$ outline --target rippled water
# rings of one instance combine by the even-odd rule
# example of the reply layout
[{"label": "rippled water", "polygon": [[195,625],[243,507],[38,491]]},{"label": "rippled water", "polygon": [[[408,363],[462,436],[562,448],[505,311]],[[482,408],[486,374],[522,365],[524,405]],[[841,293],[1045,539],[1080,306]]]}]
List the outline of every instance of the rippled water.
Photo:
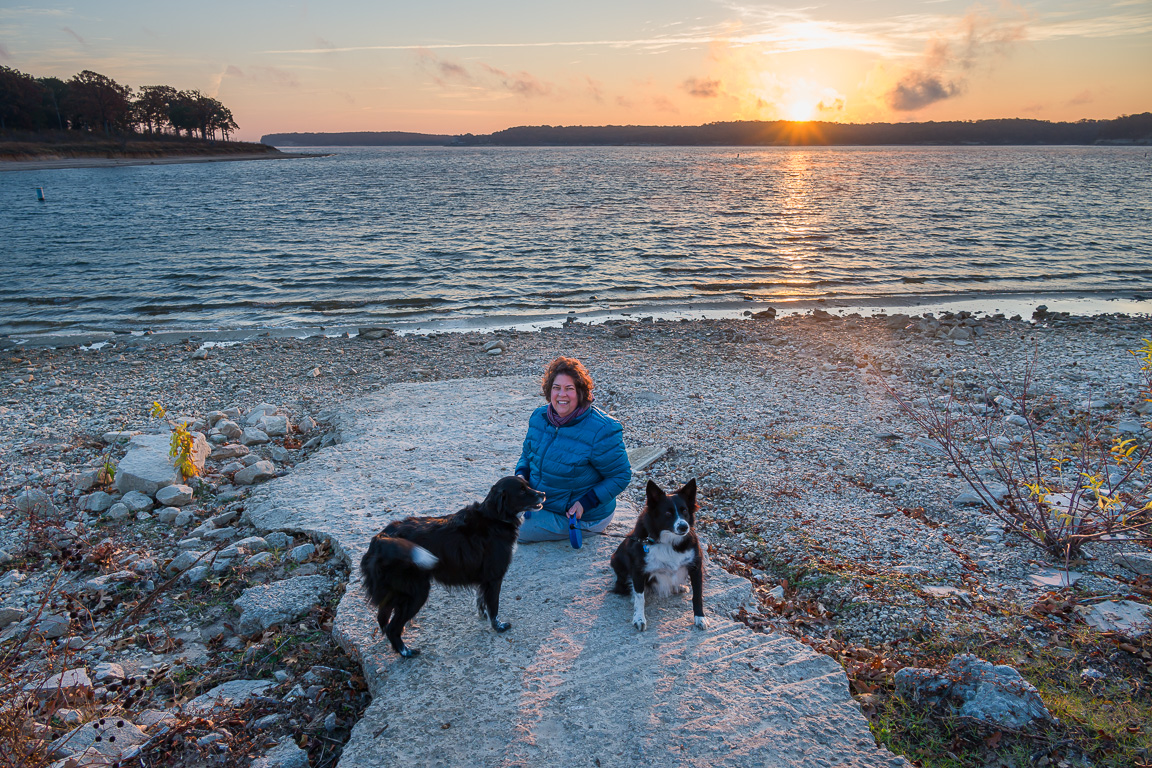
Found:
[{"label": "rippled water", "polygon": [[[961,297],[1010,291],[1100,293],[1152,289],[1152,162],[1143,148],[1021,147],[793,148],[625,148],[341,148],[331,157],[289,160],[7,172],[0,175],[0,250],[8,279],[0,286],[0,332],[12,334],[67,329],[189,329],[335,325],[528,318],[598,310],[658,311],[687,306],[752,307],[748,301],[777,303],[804,296],[859,300],[945,294]],[[35,186],[44,186],[47,202],[36,202]]]}]

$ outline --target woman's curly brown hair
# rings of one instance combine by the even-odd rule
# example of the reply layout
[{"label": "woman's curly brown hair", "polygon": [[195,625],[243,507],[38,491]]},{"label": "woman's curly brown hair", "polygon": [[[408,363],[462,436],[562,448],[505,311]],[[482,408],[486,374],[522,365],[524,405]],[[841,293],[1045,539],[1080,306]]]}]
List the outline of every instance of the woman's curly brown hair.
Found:
[{"label": "woman's curly brown hair", "polygon": [[557,375],[566,374],[572,378],[578,393],[579,402],[577,407],[582,407],[592,399],[592,391],[594,387],[594,382],[587,370],[578,359],[565,357],[557,357],[546,367],[542,381],[542,390],[544,398],[550,400],[552,386]]}]

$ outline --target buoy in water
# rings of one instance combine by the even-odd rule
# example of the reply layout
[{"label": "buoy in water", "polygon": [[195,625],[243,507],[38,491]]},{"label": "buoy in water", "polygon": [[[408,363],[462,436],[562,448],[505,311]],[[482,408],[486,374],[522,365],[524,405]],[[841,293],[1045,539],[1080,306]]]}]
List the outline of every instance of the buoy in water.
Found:
[{"label": "buoy in water", "polygon": [[42,202],[46,201],[43,189],[42,187],[37,187],[36,192],[38,201]]}]

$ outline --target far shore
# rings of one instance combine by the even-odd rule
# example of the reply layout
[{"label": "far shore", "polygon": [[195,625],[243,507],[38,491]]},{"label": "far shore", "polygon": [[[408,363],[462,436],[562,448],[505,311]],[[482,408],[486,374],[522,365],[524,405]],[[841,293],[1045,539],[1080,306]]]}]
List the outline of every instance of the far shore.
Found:
[{"label": "far shore", "polygon": [[252,160],[274,160],[324,157],[329,153],[289,153],[277,151],[260,153],[238,153],[210,155],[170,155],[154,157],[66,157],[50,156],[34,159],[6,160],[0,159],[0,172],[13,171],[72,169],[192,163],[201,163]]}]

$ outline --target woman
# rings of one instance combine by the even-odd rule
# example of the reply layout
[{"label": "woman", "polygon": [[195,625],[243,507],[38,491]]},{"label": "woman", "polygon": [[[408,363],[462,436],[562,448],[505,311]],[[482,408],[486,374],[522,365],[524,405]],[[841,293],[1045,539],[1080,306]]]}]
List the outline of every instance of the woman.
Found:
[{"label": "woman", "polygon": [[549,364],[542,379],[544,397],[549,401],[531,414],[521,456],[515,471],[547,496],[543,509],[524,521],[518,539],[523,542],[568,539],[570,519],[584,531],[602,532],[612,520],[616,505],[615,498],[627,485],[631,477],[631,469],[623,441],[621,424],[592,405],[594,383],[584,366],[576,359],[559,356]]}]

